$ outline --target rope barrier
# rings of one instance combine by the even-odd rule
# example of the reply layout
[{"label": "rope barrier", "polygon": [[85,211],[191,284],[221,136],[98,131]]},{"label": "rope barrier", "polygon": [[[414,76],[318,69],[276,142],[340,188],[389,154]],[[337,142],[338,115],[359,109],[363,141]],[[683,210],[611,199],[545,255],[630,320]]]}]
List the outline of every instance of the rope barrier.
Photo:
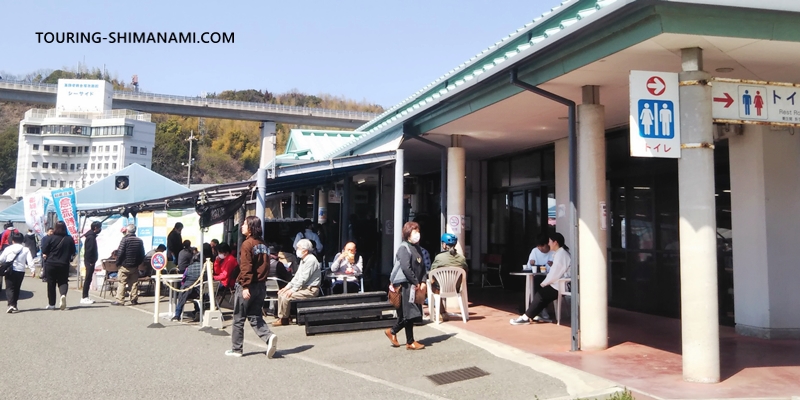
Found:
[{"label": "rope barrier", "polygon": [[197,280],[190,286],[186,288],[182,289],[173,287],[171,284],[167,284],[167,286],[171,291],[182,292],[186,292],[191,290],[200,285],[200,283],[203,277],[201,271],[201,274],[199,275]]}]

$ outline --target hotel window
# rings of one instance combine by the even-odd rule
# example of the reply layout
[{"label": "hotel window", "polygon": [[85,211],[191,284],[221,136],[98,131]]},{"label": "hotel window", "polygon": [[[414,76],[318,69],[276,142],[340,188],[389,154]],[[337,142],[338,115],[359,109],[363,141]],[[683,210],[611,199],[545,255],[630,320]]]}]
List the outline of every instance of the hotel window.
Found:
[{"label": "hotel window", "polygon": [[109,166],[109,163],[104,163],[104,169],[107,170]]},{"label": "hotel window", "polygon": [[116,152],[118,151],[118,145],[114,145],[113,147],[113,151]]},{"label": "hotel window", "polygon": [[108,152],[110,151],[110,146],[108,145],[105,146],[105,151]]},{"label": "hotel window", "polygon": [[33,149],[34,151],[38,151],[39,149],[39,144],[33,144]]},{"label": "hotel window", "polygon": [[35,179],[31,179],[30,182],[30,186],[36,186],[37,180]]},{"label": "hotel window", "polygon": [[42,164],[42,168],[45,169],[49,168],[49,163],[47,162],[43,162]]},{"label": "hotel window", "polygon": [[50,145],[44,145],[43,147],[44,151],[50,151]]},{"label": "hotel window", "polygon": [[26,129],[26,133],[29,134],[40,134],[41,132],[41,127],[35,126],[27,126]]},{"label": "hotel window", "polygon": [[91,170],[95,170],[95,165],[93,162],[90,167]]},{"label": "hotel window", "polygon": [[46,187],[47,186],[47,182],[49,182],[45,179],[43,179],[40,181],[40,185],[43,187]]},{"label": "hotel window", "polygon": [[70,170],[73,171],[75,170],[75,164],[70,164]]},{"label": "hotel window", "polygon": [[62,170],[66,171],[67,169],[67,163],[61,163],[61,170]]},{"label": "hotel window", "polygon": [[60,150],[60,146],[53,146],[53,151],[54,153],[58,153]]},{"label": "hotel window", "polygon": [[83,146],[78,146],[77,150],[79,154],[82,154],[83,152]]},{"label": "hotel window", "polygon": [[52,163],[51,165],[52,169],[57,170],[58,168],[58,163]]},{"label": "hotel window", "polygon": [[89,184],[90,185],[94,184],[96,182],[94,181],[90,181]]},{"label": "hotel window", "polygon": [[69,187],[73,187],[74,185],[74,181],[69,181],[68,184]]},{"label": "hotel window", "polygon": [[31,163],[31,167],[33,168],[37,168],[38,166],[38,162],[34,161]]},{"label": "hotel window", "polygon": [[57,181],[55,180],[50,180],[50,187],[56,187],[57,183]]},{"label": "hotel window", "polygon": [[143,147],[141,147],[140,150],[140,154],[143,155],[147,155],[147,148]]},{"label": "hotel window", "polygon": [[59,187],[62,188],[66,187],[66,181],[61,180],[59,183]]},{"label": "hotel window", "polygon": [[69,147],[65,146],[62,146],[62,153],[69,153]]},{"label": "hotel window", "polygon": [[87,153],[89,152],[89,146],[85,146],[84,148],[84,152]]},{"label": "hotel window", "polygon": [[112,163],[112,169],[116,170],[117,169],[117,165],[116,163]]},{"label": "hotel window", "polygon": [[87,169],[87,163],[85,163],[84,162],[83,167],[84,170]]},{"label": "hotel window", "polygon": [[130,151],[131,154],[137,154],[138,151],[138,147],[134,146],[131,146]]},{"label": "hotel window", "polygon": [[97,151],[97,147],[96,149],[97,146],[92,146],[92,152],[96,152]]},{"label": "hotel window", "polygon": [[77,148],[74,146],[72,147],[71,148],[71,153],[75,154],[77,152]]}]

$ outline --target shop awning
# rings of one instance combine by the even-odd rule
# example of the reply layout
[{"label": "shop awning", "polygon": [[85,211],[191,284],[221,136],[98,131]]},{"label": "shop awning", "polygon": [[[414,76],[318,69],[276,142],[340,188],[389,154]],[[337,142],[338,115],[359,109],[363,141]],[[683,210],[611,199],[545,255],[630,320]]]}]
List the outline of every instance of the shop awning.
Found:
[{"label": "shop awning", "polygon": [[[257,182],[253,180],[223,184],[181,194],[109,207],[81,210],[81,214],[89,216],[98,216],[119,214],[124,215],[148,211],[194,208],[201,216],[201,225],[205,227],[226,219],[247,200],[253,198]],[[267,193],[275,193],[310,188],[338,181],[356,173],[381,167],[393,163],[396,157],[395,150],[381,153],[337,158],[275,168],[275,177],[267,179]]]}]

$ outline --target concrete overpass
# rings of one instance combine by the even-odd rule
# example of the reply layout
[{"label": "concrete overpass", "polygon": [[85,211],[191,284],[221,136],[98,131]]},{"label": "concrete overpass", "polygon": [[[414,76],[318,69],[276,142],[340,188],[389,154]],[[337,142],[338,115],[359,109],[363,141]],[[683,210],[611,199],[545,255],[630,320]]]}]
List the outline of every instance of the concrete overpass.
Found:
[{"label": "concrete overpass", "polygon": [[[272,121],[281,123],[325,127],[354,129],[377,117],[377,114],[363,112],[300,107],[261,103],[233,101],[206,98],[123,91],[115,91],[113,98],[113,109],[130,109],[145,112],[211,118],[258,121]],[[14,81],[0,80],[0,101],[10,101],[43,104],[56,106],[57,85]]]}]

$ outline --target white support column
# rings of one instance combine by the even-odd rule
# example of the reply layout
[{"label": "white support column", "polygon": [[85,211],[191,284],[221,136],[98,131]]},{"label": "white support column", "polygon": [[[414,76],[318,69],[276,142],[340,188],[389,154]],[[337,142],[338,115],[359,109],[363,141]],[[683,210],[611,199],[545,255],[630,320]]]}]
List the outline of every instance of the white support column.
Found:
[{"label": "white support column", "polygon": [[703,70],[702,52],[700,48],[681,49],[683,70],[680,74],[679,81],[691,83],[679,87],[681,120],[681,157],[678,161],[679,178],[681,307],[683,379],[690,382],[711,383],[719,382],[720,376],[717,265],[713,132],[711,87],[705,83],[712,77]]},{"label": "white support column", "polygon": [[[466,167],[465,154],[465,148],[459,147],[460,139],[459,135],[452,135],[452,147],[448,148],[447,165],[447,232],[454,233],[458,239],[457,250],[459,254],[464,254],[463,248],[465,235],[463,225],[463,219],[465,215],[465,209],[466,205],[465,200],[466,196],[465,189],[465,171]],[[457,221],[454,227],[453,220]]]},{"label": "white support column", "polygon": [[578,198],[580,247],[579,255],[580,277],[579,283],[580,301],[580,316],[581,350],[604,350],[608,345],[607,248],[606,222],[602,216],[602,210],[606,205],[606,162],[604,106],[599,104],[599,88],[595,86],[584,86],[583,104],[578,106],[578,173],[579,179]]},{"label": "white support column", "polygon": [[404,149],[396,149],[396,158],[394,174],[395,181],[394,184],[394,205],[393,232],[394,230],[393,247],[392,260],[394,260],[394,256],[397,252],[402,241],[403,212],[404,185]]},{"label": "white support column", "polygon": [[262,231],[265,226],[264,220],[265,216],[266,189],[267,173],[266,166],[275,159],[275,138],[276,126],[275,122],[267,121],[263,121],[261,127],[261,150],[259,166],[257,173],[257,194],[256,215],[262,220]]}]

